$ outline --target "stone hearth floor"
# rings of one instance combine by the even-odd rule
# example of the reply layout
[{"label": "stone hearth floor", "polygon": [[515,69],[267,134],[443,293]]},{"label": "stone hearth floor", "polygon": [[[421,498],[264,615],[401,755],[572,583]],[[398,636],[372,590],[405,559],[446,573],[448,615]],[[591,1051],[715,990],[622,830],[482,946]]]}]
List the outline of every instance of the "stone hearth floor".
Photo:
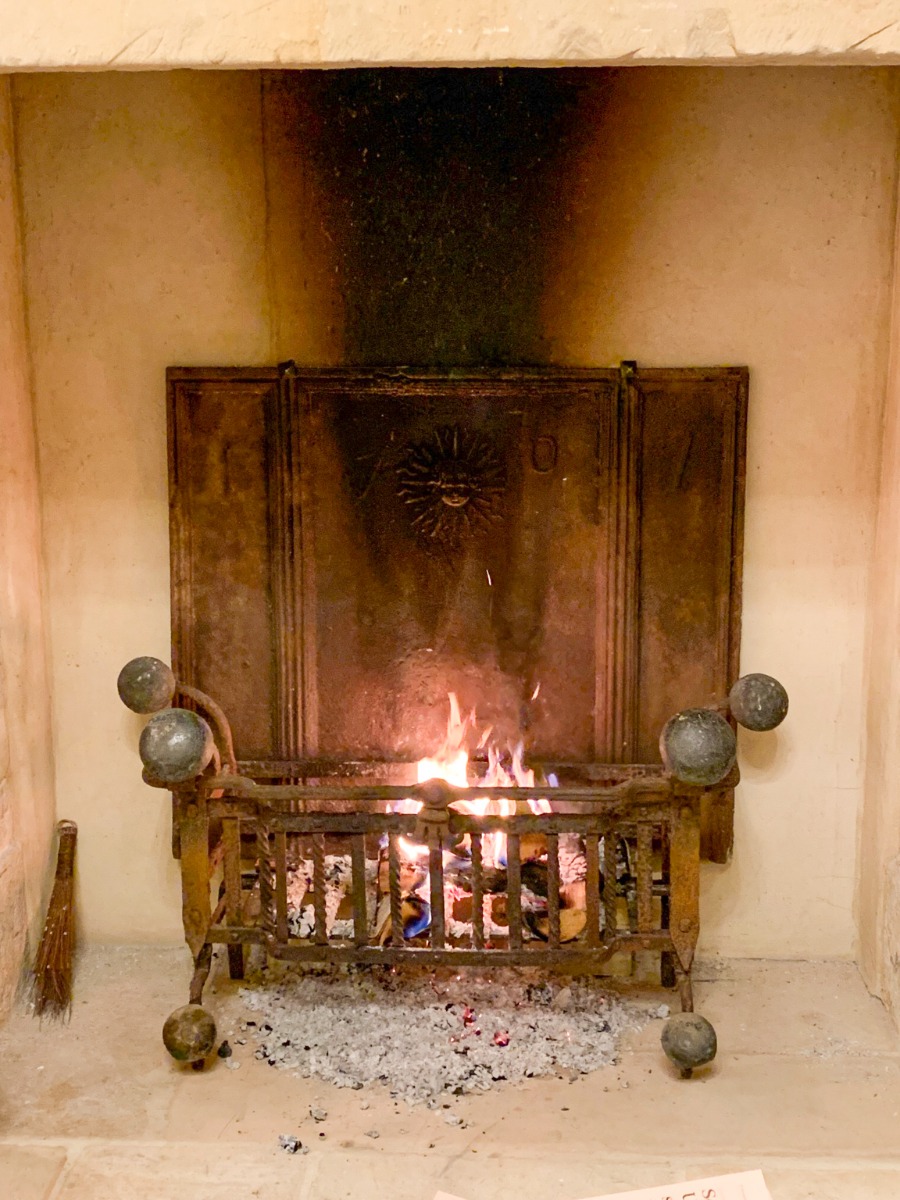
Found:
[{"label": "stone hearth floor", "polygon": [[[697,1007],[717,1025],[720,1050],[715,1065],[691,1081],[678,1080],[658,1049],[659,1021],[625,1045],[621,1063],[573,1083],[543,1080],[453,1102],[465,1127],[449,1126],[441,1111],[409,1110],[378,1090],[348,1091],[293,1077],[252,1058],[252,1046],[236,1047],[237,1071],[220,1060],[203,1074],[173,1066],[160,1043],[161,1021],[186,996],[188,971],[186,950],[105,948],[87,951],[81,961],[71,1024],[42,1027],[20,1012],[0,1032],[0,1198],[17,1200],[429,1200],[439,1188],[472,1200],[567,1200],[723,1172],[762,1167],[774,1200],[898,1200],[900,1196],[900,1042],[881,1005],[868,996],[852,964],[728,961],[705,965],[697,972]],[[220,979],[205,997],[225,1032],[234,1008],[233,985]],[[310,1154],[290,1156],[278,1147],[278,1135],[288,1131],[311,1143]],[[312,1104],[329,1113],[318,1125],[308,1115]]]}]

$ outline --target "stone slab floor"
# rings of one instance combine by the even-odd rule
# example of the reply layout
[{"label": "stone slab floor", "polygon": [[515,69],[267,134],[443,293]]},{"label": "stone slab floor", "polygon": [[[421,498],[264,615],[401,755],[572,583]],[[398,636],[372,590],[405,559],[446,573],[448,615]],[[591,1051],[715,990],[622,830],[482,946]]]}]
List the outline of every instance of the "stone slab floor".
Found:
[{"label": "stone slab floor", "polygon": [[[379,1090],[350,1091],[296,1078],[252,1058],[252,1046],[236,1047],[237,1070],[218,1060],[202,1074],[172,1065],[160,1042],[161,1021],[187,996],[187,951],[117,948],[89,950],[80,960],[72,1020],[65,1026],[43,1026],[20,1012],[0,1032],[0,1200],[429,1200],[438,1188],[475,1200],[567,1200],[716,1173],[762,1167],[774,1200],[900,1200],[900,1043],[881,1005],[868,996],[852,964],[724,962],[700,969],[696,1006],[717,1025],[720,1052],[715,1064],[691,1081],[680,1081],[657,1047],[661,1024],[655,1021],[625,1047],[620,1064],[572,1083],[556,1078],[452,1102],[463,1127],[447,1125],[442,1111],[410,1110]],[[225,1034],[238,1010],[233,985],[220,978],[205,996]],[[288,1155],[278,1147],[278,1134],[294,1131],[313,1145],[309,1155]],[[308,1115],[311,1103],[327,1109],[327,1119],[316,1125]]]}]

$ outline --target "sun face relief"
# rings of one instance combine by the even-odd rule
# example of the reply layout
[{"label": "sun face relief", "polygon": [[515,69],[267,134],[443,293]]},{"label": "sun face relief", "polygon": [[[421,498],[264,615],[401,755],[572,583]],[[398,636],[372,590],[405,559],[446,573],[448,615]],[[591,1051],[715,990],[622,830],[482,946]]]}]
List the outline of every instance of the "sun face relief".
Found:
[{"label": "sun face relief", "polygon": [[416,532],[424,538],[451,548],[465,535],[501,519],[500,502],[506,483],[504,468],[493,446],[484,435],[456,426],[438,428],[429,440],[409,445],[397,470],[399,495],[412,511],[411,522]]}]

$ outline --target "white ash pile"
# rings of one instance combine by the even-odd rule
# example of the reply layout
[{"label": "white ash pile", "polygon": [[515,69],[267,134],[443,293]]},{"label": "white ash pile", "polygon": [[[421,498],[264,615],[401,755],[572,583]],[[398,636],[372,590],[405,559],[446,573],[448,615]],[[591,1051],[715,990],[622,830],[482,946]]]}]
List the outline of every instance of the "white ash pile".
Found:
[{"label": "white ash pile", "polygon": [[247,1011],[241,1023],[241,1033],[259,1043],[255,1056],[276,1067],[352,1089],[379,1082],[408,1103],[437,1104],[439,1097],[484,1091],[502,1084],[540,1076],[557,1075],[572,1079],[617,1061],[620,1036],[668,1014],[668,1006],[621,999],[591,979],[548,978],[535,969],[503,969],[480,974],[351,967],[316,968],[303,971],[275,966],[239,992]]}]

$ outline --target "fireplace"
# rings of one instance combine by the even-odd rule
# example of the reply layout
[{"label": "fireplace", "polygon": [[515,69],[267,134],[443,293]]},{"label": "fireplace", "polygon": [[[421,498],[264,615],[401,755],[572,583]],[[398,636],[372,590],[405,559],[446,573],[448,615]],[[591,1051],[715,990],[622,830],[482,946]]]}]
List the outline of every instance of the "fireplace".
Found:
[{"label": "fireplace", "polygon": [[[745,369],[642,369],[630,361],[616,370],[374,371],[200,368],[168,372],[174,673],[154,658],[133,660],[120,675],[120,695],[137,712],[157,712],[140,736],[147,783],[174,789],[173,849],[182,865],[184,931],[195,962],[190,1002],[199,1005],[215,942],[227,943],[232,975],[243,976],[245,946],[260,943],[272,957],[303,962],[494,964],[598,968],[617,954],[657,951],[662,982],[679,985],[683,1009],[693,1006],[690,974],[699,930],[700,854],[722,861],[729,855],[736,767],[731,717],[762,730],[782,720],[787,700],[759,719],[729,691],[737,676],[747,384]],[[210,906],[209,877],[222,864],[219,904]],[[691,727],[689,747],[676,749],[678,722]],[[775,686],[754,675],[735,687]]]},{"label": "fireplace", "polygon": [[[397,159],[368,180],[362,168],[391,147],[369,134],[390,104],[411,104],[413,74],[366,72],[382,103],[358,138],[354,170],[344,152],[363,109],[336,101],[323,109],[328,90],[362,92],[360,73],[171,73],[22,76],[13,81],[38,441],[52,687],[32,683],[30,695],[52,695],[53,759],[41,755],[44,782],[57,772],[60,811],[77,818],[83,833],[79,899],[87,940],[180,940],[179,874],[169,855],[169,797],[142,788],[134,762],[138,727],[108,688],[123,662],[142,652],[170,658],[164,375],[168,363],[299,363],[514,368],[525,363],[637,364],[748,363],[752,374],[741,666],[774,670],[791,687],[795,717],[769,750],[745,737],[732,865],[703,864],[703,954],[812,957],[853,956],[857,927],[871,947],[878,922],[854,915],[854,888],[877,892],[883,872],[852,868],[864,788],[865,630],[887,352],[896,130],[886,71],[643,69],[545,73],[571,89],[568,126],[550,123],[543,143],[527,125],[532,146],[562,148],[524,177],[496,139],[481,173],[458,137],[435,177],[447,184],[449,208],[478,216],[438,250],[448,208],[420,208],[428,252],[416,257],[412,197],[423,194],[413,166]],[[512,223],[497,224],[504,174],[522,179],[532,202]],[[866,855],[894,854],[875,821],[864,828]],[[379,260],[393,207],[404,249]],[[447,696],[433,703],[427,750],[440,738]],[[381,200],[372,222],[349,229],[373,193]],[[496,92],[509,95],[517,73],[491,71]],[[78,303],[58,289],[59,278],[79,280]],[[222,695],[240,739],[241,710]],[[481,82],[480,112],[491,111],[490,88]],[[334,140],[334,113],[342,117],[342,147]],[[428,204],[441,194],[425,180]]]}]

